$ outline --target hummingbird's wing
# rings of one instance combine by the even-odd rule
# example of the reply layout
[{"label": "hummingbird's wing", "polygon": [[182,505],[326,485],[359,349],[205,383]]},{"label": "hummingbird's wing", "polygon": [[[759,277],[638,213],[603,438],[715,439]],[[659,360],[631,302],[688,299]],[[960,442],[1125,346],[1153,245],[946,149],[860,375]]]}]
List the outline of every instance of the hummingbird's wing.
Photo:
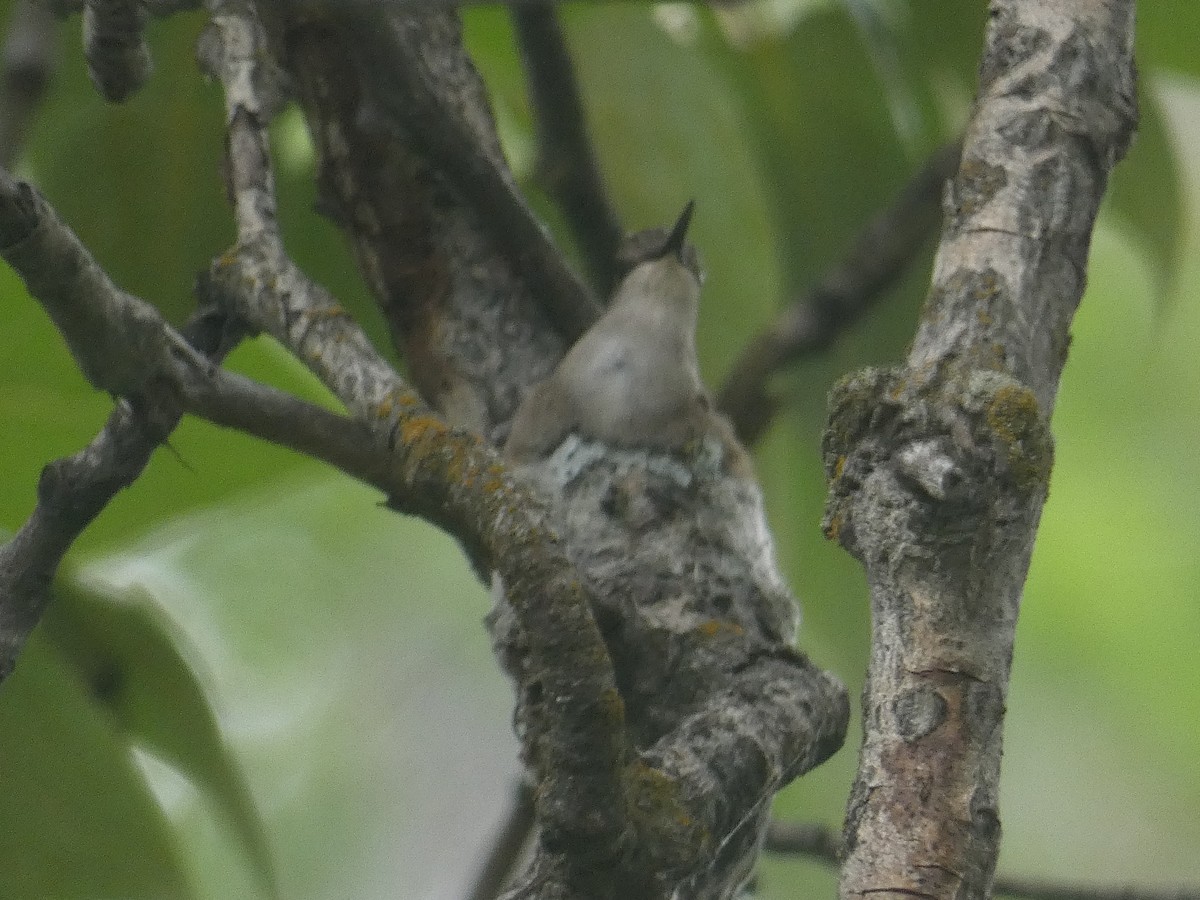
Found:
[{"label": "hummingbird's wing", "polygon": [[535,386],[526,397],[515,414],[509,436],[504,448],[504,456],[511,462],[519,465],[545,457],[559,445],[576,425],[576,417],[573,403],[556,378],[552,377]]}]

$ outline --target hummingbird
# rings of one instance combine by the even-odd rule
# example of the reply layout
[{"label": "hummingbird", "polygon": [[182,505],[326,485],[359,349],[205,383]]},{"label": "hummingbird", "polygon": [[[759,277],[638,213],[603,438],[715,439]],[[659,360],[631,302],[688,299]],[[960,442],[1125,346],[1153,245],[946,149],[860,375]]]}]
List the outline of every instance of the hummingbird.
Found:
[{"label": "hummingbird", "polygon": [[732,430],[715,409],[700,376],[695,345],[701,275],[695,251],[685,240],[695,205],[690,200],[665,238],[660,230],[639,233],[634,264],[618,285],[604,314],[571,348],[548,378],[533,388],[517,410],[503,454],[512,462],[520,465],[549,455],[570,432],[617,447],[676,451],[695,438],[714,431],[722,441],[732,440]]}]

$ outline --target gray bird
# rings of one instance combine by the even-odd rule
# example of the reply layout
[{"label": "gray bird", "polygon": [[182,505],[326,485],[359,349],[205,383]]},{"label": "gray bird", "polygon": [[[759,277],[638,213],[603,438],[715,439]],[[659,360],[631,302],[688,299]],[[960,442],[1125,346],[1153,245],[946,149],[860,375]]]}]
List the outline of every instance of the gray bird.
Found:
[{"label": "gray bird", "polygon": [[640,447],[663,450],[679,449],[689,441],[711,431],[727,442],[732,439],[727,423],[712,411],[710,399],[699,375],[695,343],[701,277],[693,249],[684,243],[694,206],[690,201],[665,239],[650,247],[617,287],[607,311],[572,347],[549,378],[534,387],[517,411],[504,452],[508,459],[519,464],[542,458],[555,449],[570,432],[618,447]]}]

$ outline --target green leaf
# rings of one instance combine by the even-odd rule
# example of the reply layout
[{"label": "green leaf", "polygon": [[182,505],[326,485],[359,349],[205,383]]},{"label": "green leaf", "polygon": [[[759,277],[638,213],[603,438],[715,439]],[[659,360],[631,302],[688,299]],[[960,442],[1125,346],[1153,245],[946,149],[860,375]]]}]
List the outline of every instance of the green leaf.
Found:
[{"label": "green leaf", "polygon": [[894,125],[884,91],[874,73],[872,58],[854,23],[838,7],[805,16],[789,34],[763,36],[739,52],[714,39],[706,46],[736,84],[763,168],[773,213],[781,235],[781,261],[791,292],[809,286],[841,254],[861,226],[904,181],[911,166]]},{"label": "green leaf", "polygon": [[[121,589],[148,589],[183,634],[228,743],[243,765],[271,837],[283,896],[291,898],[429,896],[470,880],[472,853],[485,844],[515,766],[510,687],[497,672],[481,622],[487,599],[456,544],[425,523],[381,509],[379,494],[339,476],[297,480],[186,516],[85,567],[86,579]],[[221,817],[211,815],[202,797],[191,796],[171,807],[172,820],[180,829],[199,897],[209,900],[246,897],[243,855],[221,833]]]},{"label": "green leaf", "polygon": [[1200,56],[1197,52],[1196,34],[1200,34],[1200,5],[1190,0],[1156,0],[1156,2],[1140,4],[1137,11],[1136,53],[1142,72],[1148,72],[1155,68],[1166,67],[1194,76],[1200,76]]},{"label": "green leaf", "polygon": [[125,596],[108,596],[73,585],[57,588],[55,599],[43,622],[44,633],[71,666],[80,683],[87,686],[94,704],[109,714],[119,734],[132,744],[143,744],[210,795],[231,824],[268,896],[278,896],[272,857],[265,832],[241,768],[225,742],[196,673],[181,652],[182,637],[144,591],[131,591]]},{"label": "green leaf", "polygon": [[81,50],[80,16],[73,16],[63,30],[62,64],[43,103],[47,114],[35,118],[26,161],[35,181],[119,286],[157,305],[173,322],[181,322],[193,308],[191,289],[196,272],[207,268],[210,259],[232,243],[234,232],[221,175],[224,112],[220,89],[199,76],[194,60],[194,43],[205,18],[201,14],[182,14],[152,23],[148,31],[156,69],[144,89],[122,105],[106,104],[90,84]]},{"label": "green leaf", "polygon": [[901,0],[896,5],[897,12],[902,14],[901,32],[905,56],[922,70],[937,90],[941,92],[949,108],[967,108],[976,92],[978,68],[982,51],[988,10],[987,3],[956,5],[952,11],[943,5],[919,0]]},{"label": "green leaf", "polygon": [[0,688],[0,767],[5,791],[0,814],[0,897],[93,900],[98,897],[159,900],[190,896],[172,829],[131,755],[123,736],[97,707],[69,664],[42,634],[33,635],[14,673]]}]

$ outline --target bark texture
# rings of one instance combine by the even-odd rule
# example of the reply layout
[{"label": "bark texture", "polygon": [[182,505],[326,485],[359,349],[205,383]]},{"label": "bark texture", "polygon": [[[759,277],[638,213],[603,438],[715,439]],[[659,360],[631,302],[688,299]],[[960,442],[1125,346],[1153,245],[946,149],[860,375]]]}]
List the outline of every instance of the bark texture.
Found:
[{"label": "bark texture", "polygon": [[990,893],[1000,833],[998,797],[1003,715],[1020,597],[1049,480],[1053,451],[1049,420],[1069,342],[1069,325],[1083,291],[1091,230],[1110,172],[1128,145],[1136,121],[1132,2],[995,0],[991,6],[976,109],[964,142],[960,169],[946,195],[944,229],[930,292],[910,355],[902,368],[859,372],[834,390],[823,455],[831,487],[824,528],[864,564],[870,585],[874,634],[864,703],[864,743],[847,813],[841,897],[984,898]]},{"label": "bark texture", "polygon": [[[548,460],[519,469],[547,499],[551,520],[586,588],[615,670],[626,719],[628,816],[618,847],[574,847],[560,835],[555,819],[586,820],[586,796],[568,795],[577,809],[540,809],[540,834],[534,866],[509,897],[718,898],[734,897],[755,863],[775,792],[832,754],[842,743],[849,711],[844,686],[792,648],[798,621],[796,602],[780,577],[758,487],[747,473],[740,450],[710,436],[679,455],[619,449],[570,436]],[[538,772],[538,754],[555,747],[539,737],[536,721],[552,701],[530,663],[527,636],[512,612],[507,592],[497,590],[490,624],[497,650],[519,688],[517,723],[528,763]]]}]

